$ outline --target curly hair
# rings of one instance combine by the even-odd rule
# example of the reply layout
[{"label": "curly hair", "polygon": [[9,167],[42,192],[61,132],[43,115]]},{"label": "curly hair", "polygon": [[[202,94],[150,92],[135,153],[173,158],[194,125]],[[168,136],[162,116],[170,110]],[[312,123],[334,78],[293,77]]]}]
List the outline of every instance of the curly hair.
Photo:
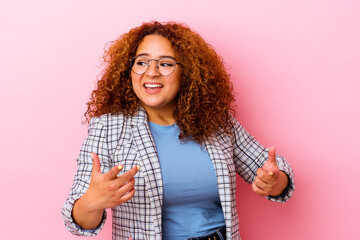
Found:
[{"label": "curly hair", "polygon": [[174,110],[174,118],[180,129],[179,139],[186,141],[191,139],[199,143],[203,143],[219,130],[223,130],[227,134],[231,134],[231,114],[235,113],[233,104],[234,100],[233,91],[233,86],[230,81],[230,77],[225,68],[221,57],[217,54],[212,46],[205,42],[202,37],[183,24],[173,22],[161,23],[153,21],[132,29],[115,41],[111,45],[105,52],[103,59],[105,67],[97,83],[97,88],[92,92],[85,115],[87,122],[93,117],[108,113],[115,114],[121,113],[127,116],[133,116],[141,106],[140,102],[132,88],[130,59],[135,57],[137,48],[146,35],[158,35],[168,38],[182,65],[182,73],[180,81],[180,89],[177,103]]}]

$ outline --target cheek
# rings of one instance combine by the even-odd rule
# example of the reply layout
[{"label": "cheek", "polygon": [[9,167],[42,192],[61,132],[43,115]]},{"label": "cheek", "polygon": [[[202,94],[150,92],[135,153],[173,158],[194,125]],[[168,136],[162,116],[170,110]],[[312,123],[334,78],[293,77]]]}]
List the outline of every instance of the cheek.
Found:
[{"label": "cheek", "polygon": [[130,77],[131,79],[132,86],[134,86],[136,81],[136,75],[135,77],[133,73],[132,72]]},{"label": "cheek", "polygon": [[178,73],[174,76],[175,78],[173,80],[173,85],[176,86],[178,92],[180,90],[181,82],[181,72],[176,72]]},{"label": "cheek", "polygon": [[168,89],[168,93],[173,95],[173,94],[177,93],[176,94],[179,92],[180,88],[180,81],[173,79],[170,81],[168,81],[168,85],[169,85]]},{"label": "cheek", "polygon": [[132,88],[133,88],[135,92],[139,89],[139,85],[140,81],[139,76],[133,76],[132,74],[131,79]]}]

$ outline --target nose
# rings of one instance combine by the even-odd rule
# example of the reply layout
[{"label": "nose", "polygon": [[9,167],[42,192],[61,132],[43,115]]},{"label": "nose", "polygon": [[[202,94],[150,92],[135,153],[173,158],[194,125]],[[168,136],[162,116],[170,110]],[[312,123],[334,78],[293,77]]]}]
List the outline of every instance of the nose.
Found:
[{"label": "nose", "polygon": [[146,76],[147,75],[151,77],[159,76],[160,74],[158,70],[157,63],[158,63],[157,60],[151,59],[150,59],[148,63],[148,65],[149,63],[148,68],[146,72]]}]

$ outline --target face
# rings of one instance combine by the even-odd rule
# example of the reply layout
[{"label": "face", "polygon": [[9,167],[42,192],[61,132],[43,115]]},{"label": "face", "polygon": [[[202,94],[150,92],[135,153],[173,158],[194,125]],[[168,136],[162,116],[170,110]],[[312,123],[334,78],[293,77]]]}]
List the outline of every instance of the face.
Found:
[{"label": "face", "polygon": [[[155,111],[161,112],[168,111],[173,111],[175,105],[177,100],[177,95],[179,91],[180,85],[181,69],[179,64],[176,65],[175,70],[170,76],[164,76],[160,74],[156,66],[158,61],[150,61],[149,66],[146,72],[140,75],[139,75],[131,71],[132,85],[135,93],[148,113]],[[166,56],[176,59],[177,56],[172,48],[171,43],[167,38],[157,35],[147,35],[142,41],[138,47],[136,54],[136,56],[142,55],[148,59],[156,59]]]}]

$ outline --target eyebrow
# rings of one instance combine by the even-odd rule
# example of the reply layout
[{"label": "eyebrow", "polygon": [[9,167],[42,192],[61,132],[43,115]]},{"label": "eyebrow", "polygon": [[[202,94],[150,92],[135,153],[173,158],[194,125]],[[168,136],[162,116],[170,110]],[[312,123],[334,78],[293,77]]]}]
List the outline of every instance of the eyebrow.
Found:
[{"label": "eyebrow", "polygon": [[[164,57],[168,58],[171,58],[175,60],[175,57],[167,55],[160,55],[159,58],[166,58]],[[141,56],[145,56],[149,57],[151,55],[147,53],[141,53],[135,56],[137,57]]]}]

